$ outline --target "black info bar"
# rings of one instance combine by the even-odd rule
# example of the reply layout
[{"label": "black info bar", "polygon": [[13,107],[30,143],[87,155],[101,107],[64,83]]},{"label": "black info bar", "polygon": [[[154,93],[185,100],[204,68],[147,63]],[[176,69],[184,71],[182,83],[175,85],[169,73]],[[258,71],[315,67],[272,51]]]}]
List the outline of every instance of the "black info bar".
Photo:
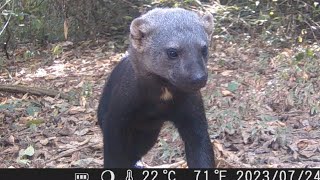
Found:
[{"label": "black info bar", "polygon": [[320,180],[320,169],[0,169],[0,180],[22,180],[26,179],[35,180]]}]

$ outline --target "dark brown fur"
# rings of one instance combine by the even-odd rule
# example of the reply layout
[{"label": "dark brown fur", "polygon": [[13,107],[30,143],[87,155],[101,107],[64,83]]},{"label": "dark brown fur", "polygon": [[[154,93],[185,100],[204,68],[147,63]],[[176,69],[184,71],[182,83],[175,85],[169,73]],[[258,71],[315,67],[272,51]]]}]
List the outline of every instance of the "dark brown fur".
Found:
[{"label": "dark brown fur", "polygon": [[98,108],[98,119],[104,135],[104,167],[109,168],[132,168],[138,160],[149,151],[156,141],[161,128],[164,121],[170,121],[174,123],[185,143],[185,148],[188,166],[192,168],[209,168],[214,167],[214,159],[212,147],[207,130],[207,124],[201,95],[199,89],[206,85],[207,77],[206,65],[208,57],[207,52],[209,41],[213,28],[212,15],[207,15],[200,17],[194,13],[180,8],[172,9],[155,9],[136,19],[132,23],[130,29],[131,44],[128,51],[128,56],[122,59],[112,72],[105,86]]}]

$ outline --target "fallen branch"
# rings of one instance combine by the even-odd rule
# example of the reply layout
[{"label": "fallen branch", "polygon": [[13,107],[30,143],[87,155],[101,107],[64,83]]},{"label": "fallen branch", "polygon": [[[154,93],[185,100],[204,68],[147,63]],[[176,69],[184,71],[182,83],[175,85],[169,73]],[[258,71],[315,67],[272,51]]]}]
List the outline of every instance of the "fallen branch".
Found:
[{"label": "fallen branch", "polygon": [[47,89],[36,87],[31,87],[19,85],[0,85],[0,91],[2,91],[14,93],[27,93],[35,95],[42,96],[47,95],[45,96],[55,97],[59,95],[61,98],[69,100],[70,98],[69,96],[61,92],[55,90]]},{"label": "fallen branch", "polygon": [[[69,149],[63,152],[57,156],[47,161],[46,164],[50,163],[51,162],[61,158],[64,157],[72,155],[74,152],[79,151],[83,149],[97,145],[101,143],[102,142],[98,142],[94,143],[83,146],[75,148]],[[85,140],[85,143],[88,143],[90,139],[86,139],[88,140]],[[84,144],[83,142],[82,144]]]}]

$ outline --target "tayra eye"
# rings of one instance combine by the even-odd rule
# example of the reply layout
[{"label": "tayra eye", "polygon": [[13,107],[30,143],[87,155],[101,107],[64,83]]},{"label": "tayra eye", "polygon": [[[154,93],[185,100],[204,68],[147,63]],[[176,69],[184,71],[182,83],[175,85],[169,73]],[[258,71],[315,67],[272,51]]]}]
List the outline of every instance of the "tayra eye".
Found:
[{"label": "tayra eye", "polygon": [[207,46],[203,46],[201,51],[203,52],[201,52],[204,57],[206,57],[208,54],[208,47]]},{"label": "tayra eye", "polygon": [[174,59],[178,58],[178,54],[177,49],[171,48],[167,50],[167,54],[170,59]]}]

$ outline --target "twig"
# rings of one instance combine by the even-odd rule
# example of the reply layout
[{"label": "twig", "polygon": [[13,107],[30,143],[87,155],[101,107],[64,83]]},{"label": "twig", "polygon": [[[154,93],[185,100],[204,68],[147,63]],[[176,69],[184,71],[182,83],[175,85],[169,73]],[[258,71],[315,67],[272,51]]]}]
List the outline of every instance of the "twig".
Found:
[{"label": "twig", "polygon": [[[49,163],[60,158],[71,155],[72,154],[77,151],[79,151],[86,148],[100,144],[102,142],[97,142],[95,143],[89,144],[81,147],[77,147],[72,149],[67,150],[63,152],[57,156],[47,161],[46,163]],[[89,139],[88,140],[89,142]]]},{"label": "twig", "polygon": [[58,94],[61,98],[65,99],[70,100],[70,96],[67,95],[61,92],[55,90],[47,89],[36,87],[31,87],[19,85],[1,85],[0,83],[0,91],[10,92],[15,93],[27,93],[40,96],[46,95],[52,97],[56,97]]},{"label": "twig", "polygon": [[0,37],[1,35],[4,31],[8,25],[10,21],[12,14],[13,13],[10,13],[9,18],[8,17],[7,21],[3,27],[3,28],[0,32]]},{"label": "twig", "polygon": [[7,4],[11,2],[11,0],[9,0],[3,4],[0,8],[0,9],[4,8]]},{"label": "twig", "polygon": [[317,37],[313,30],[312,25],[307,21],[304,22],[310,27],[313,37],[316,41],[318,41]]}]

